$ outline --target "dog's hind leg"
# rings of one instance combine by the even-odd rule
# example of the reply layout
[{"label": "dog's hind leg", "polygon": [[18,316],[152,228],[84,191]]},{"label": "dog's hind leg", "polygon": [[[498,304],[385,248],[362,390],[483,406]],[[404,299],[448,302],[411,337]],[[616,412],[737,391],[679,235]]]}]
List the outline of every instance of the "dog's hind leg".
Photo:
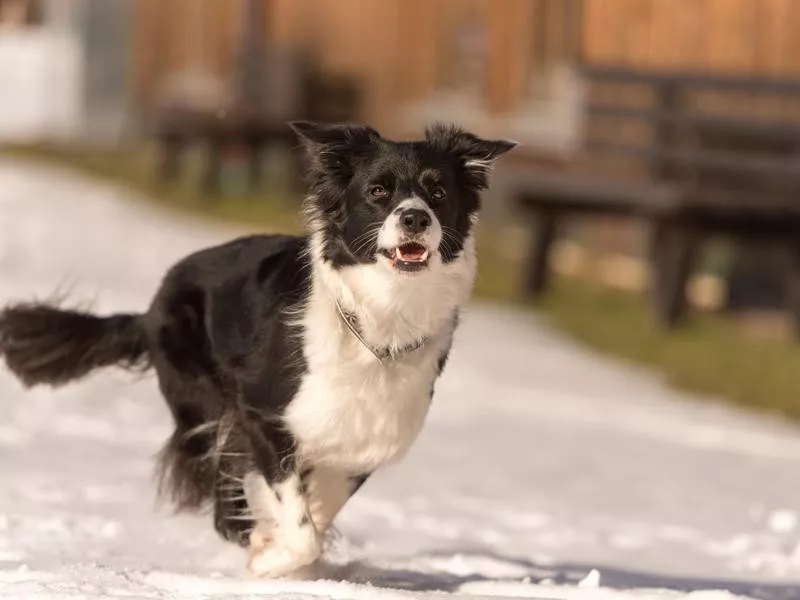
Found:
[{"label": "dog's hind leg", "polygon": [[211,498],[214,487],[215,473],[213,458],[216,442],[221,424],[219,409],[214,410],[214,404],[219,402],[220,392],[211,382],[184,374],[161,361],[157,353],[155,362],[161,391],[172,414],[175,429],[159,456],[158,466],[159,474],[159,494],[170,498],[180,510],[198,510]]},{"label": "dog's hind leg", "polygon": [[252,457],[247,441],[240,428],[234,423],[226,423],[224,418],[218,433],[218,438],[212,457],[213,466],[215,473],[214,500],[214,527],[222,537],[244,547],[248,546],[250,533],[254,530],[255,524],[245,493],[245,475],[252,470]]}]

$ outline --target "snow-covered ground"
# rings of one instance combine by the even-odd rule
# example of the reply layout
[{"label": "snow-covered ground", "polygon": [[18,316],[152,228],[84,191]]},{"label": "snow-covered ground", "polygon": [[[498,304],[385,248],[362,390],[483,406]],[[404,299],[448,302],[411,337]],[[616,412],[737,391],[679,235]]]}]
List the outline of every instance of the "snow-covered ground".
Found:
[{"label": "snow-covered ground", "polygon": [[[0,598],[179,598],[202,599],[279,597],[379,598],[507,596],[586,599],[672,597],[715,600],[737,594],[764,599],[800,598],[800,428],[684,397],[644,372],[599,358],[549,330],[533,316],[476,304],[467,313],[424,433],[405,461],[371,478],[342,513],[328,566],[316,581],[269,582],[250,579],[244,572],[244,552],[217,539],[208,516],[178,515],[154,504],[151,460],[169,431],[169,419],[152,378],[109,372],[60,390],[36,389],[26,393],[0,369]],[[50,295],[57,288],[102,310],[143,310],[164,269],[183,254],[242,232],[166,212],[133,200],[127,192],[65,172],[3,159],[0,163],[0,302]]]}]

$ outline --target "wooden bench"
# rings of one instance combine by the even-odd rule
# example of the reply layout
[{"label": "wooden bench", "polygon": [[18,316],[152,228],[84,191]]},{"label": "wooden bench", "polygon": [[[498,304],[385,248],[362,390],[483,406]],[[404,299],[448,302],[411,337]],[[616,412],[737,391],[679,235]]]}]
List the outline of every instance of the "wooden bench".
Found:
[{"label": "wooden bench", "polygon": [[251,102],[235,102],[214,110],[200,110],[187,105],[164,106],[158,113],[155,120],[154,135],[161,149],[158,176],[161,180],[173,180],[180,176],[183,155],[194,144],[205,150],[201,179],[201,192],[211,196],[219,191],[222,165],[226,151],[239,151],[247,157],[250,188],[257,189],[261,182],[261,168],[264,153],[273,147],[283,151],[290,157],[289,181],[294,185],[300,185],[302,178],[302,161],[296,150],[296,137],[286,123],[294,119],[305,119],[317,121],[343,121],[356,119],[360,109],[360,91],[353,80],[313,73],[304,78],[298,93],[299,101],[290,114],[274,114]]},{"label": "wooden bench", "polygon": [[[589,88],[600,85],[629,86],[650,91],[655,102],[645,108],[628,104],[623,93],[606,102],[590,100],[585,107],[590,126],[582,154],[589,157],[618,157],[641,164],[646,177],[638,180],[615,178],[596,170],[584,171],[527,169],[512,176],[511,184],[517,206],[532,217],[534,235],[523,279],[524,292],[533,296],[546,291],[549,254],[560,223],[567,218],[584,215],[619,215],[641,219],[649,226],[655,312],[666,326],[676,325],[685,314],[686,284],[692,272],[702,242],[712,235],[778,240],[791,247],[796,263],[789,276],[790,302],[800,332],[800,122],[770,118],[719,116],[693,108],[693,95],[711,92],[726,99],[738,95],[776,97],[786,102],[800,99],[800,81],[711,76],[700,74],[663,73],[597,66],[581,69]],[[619,141],[616,124],[643,123],[652,133],[648,144]],[[612,124],[610,137],[594,134],[597,122]]]},{"label": "wooden bench", "polygon": [[324,73],[306,54],[267,42],[266,23],[268,4],[260,0],[244,0],[240,5],[242,26],[237,40],[235,60],[228,97],[218,105],[199,107],[189,98],[183,98],[156,109],[153,134],[161,150],[158,177],[167,180],[180,176],[182,157],[190,146],[199,145],[206,151],[201,182],[202,193],[213,194],[219,192],[222,166],[227,151],[240,152],[248,158],[250,187],[255,188],[260,184],[263,153],[274,146],[283,147],[291,158],[290,181],[298,187],[302,179],[301,160],[295,148],[297,143],[286,121],[297,119],[324,121],[356,120],[360,110],[361,91],[357,81],[349,77]]},{"label": "wooden bench", "polygon": [[302,179],[302,161],[296,150],[296,138],[286,122],[296,119],[305,119],[317,121],[338,121],[355,120],[361,109],[361,91],[356,81],[347,77],[324,74],[299,61],[293,66],[300,71],[295,78],[296,90],[271,90],[266,85],[267,93],[286,94],[295,99],[290,110],[271,111],[258,97],[251,99],[241,93],[229,104],[211,109],[197,109],[186,103],[162,107],[156,114],[153,133],[161,149],[158,175],[161,180],[172,180],[180,176],[182,157],[193,144],[202,147],[205,151],[201,179],[201,192],[212,196],[219,191],[222,165],[226,151],[238,151],[247,157],[249,168],[249,186],[254,189],[260,185],[262,160],[265,152],[274,147],[283,151],[290,157],[289,181],[298,187]]}]

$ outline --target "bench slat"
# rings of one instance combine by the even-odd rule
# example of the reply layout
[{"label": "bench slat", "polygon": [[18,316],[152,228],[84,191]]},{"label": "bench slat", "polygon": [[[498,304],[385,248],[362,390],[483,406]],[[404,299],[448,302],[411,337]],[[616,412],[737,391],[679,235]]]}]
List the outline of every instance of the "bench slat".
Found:
[{"label": "bench slat", "polygon": [[572,210],[585,212],[631,214],[673,210],[678,206],[682,193],[679,188],[665,184],[640,184],[600,177],[584,173],[566,172],[552,172],[536,169],[532,169],[525,172],[507,176],[505,185],[516,197],[519,204],[524,207],[568,211]]},{"label": "bench slat", "polygon": [[665,110],[642,108],[608,104],[588,104],[586,108],[587,113],[601,117],[642,120],[668,124],[680,127],[712,127],[718,130],[743,135],[766,138],[770,140],[793,141],[800,143],[800,122],[792,122],[772,121],[764,119],[748,119],[733,117],[723,117],[699,113],[684,113]]},{"label": "bench slat", "polygon": [[752,175],[773,177],[800,182],[800,156],[787,158],[763,158],[753,155],[749,156],[734,152],[681,149],[671,150],[664,148],[648,147],[589,139],[586,143],[586,149],[597,154],[615,154],[654,160],[667,161],[676,166],[695,167],[738,173],[745,172]]},{"label": "bench slat", "polygon": [[764,77],[742,77],[722,75],[715,73],[664,71],[658,72],[622,66],[608,65],[592,65],[584,64],[579,69],[580,74],[590,80],[597,82],[659,86],[673,86],[685,88],[704,89],[732,92],[778,94],[800,94],[800,79],[791,79]]}]

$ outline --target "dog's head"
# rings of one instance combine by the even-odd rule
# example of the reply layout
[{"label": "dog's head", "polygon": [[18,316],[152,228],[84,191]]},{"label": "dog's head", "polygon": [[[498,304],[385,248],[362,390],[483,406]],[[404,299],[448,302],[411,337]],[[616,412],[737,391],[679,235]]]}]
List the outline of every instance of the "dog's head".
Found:
[{"label": "dog's head", "polygon": [[353,265],[381,262],[397,272],[410,273],[424,271],[434,262],[447,264],[459,256],[476,220],[480,204],[479,192],[487,187],[489,171],[497,158],[515,146],[514,142],[485,140],[453,126],[438,125],[427,128],[424,141],[398,142],[384,138],[372,128],[360,125],[295,122],[290,124],[301,140],[308,160],[310,192],[305,202],[311,230],[321,236],[323,258],[336,268]]}]

